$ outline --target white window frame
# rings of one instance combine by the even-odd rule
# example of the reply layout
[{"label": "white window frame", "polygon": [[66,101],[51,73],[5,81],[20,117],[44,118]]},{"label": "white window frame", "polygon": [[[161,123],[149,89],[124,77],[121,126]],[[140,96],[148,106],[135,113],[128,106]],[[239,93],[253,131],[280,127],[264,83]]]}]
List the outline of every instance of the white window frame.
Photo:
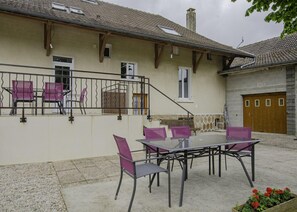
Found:
[{"label": "white window frame", "polygon": [[90,0],[81,0],[84,2],[90,3],[96,5],[98,5],[98,2],[93,0],[94,1]]},{"label": "white window frame", "polygon": [[[124,78],[123,79],[121,75],[121,79],[126,80],[137,80],[137,77],[134,76],[138,75],[138,64],[135,62],[125,61],[121,61],[120,64],[121,65],[120,70],[120,74],[122,74],[122,63],[126,63],[126,69],[127,69],[127,63],[128,64],[133,64],[134,66],[134,71],[133,76],[127,76]],[[126,71],[126,74],[128,74],[130,73],[127,73],[129,71],[127,70]]]},{"label": "white window frame", "polygon": [[250,107],[250,100],[245,100],[245,107]]},{"label": "white window frame", "polygon": [[69,9],[71,14],[72,13],[82,15],[84,15],[84,13],[81,8],[75,7],[70,6]]},{"label": "white window frame", "polygon": [[[54,76],[55,74],[55,66],[61,66],[68,67],[70,68],[69,72],[70,70],[70,77],[73,73],[72,74],[72,70],[74,70],[74,58],[69,56],[53,55],[52,59],[54,71]],[[57,57],[71,58],[72,60],[72,62],[71,63],[63,62],[54,61],[54,56]],[[63,105],[64,104],[66,107],[66,102],[67,98],[69,98],[67,94],[64,99]],[[72,84],[69,84],[69,90],[72,90]],[[58,111],[58,109],[54,109],[53,112],[53,113],[57,113]]]},{"label": "white window frame", "polygon": [[272,102],[271,98],[266,98],[265,101],[265,106],[267,107],[271,107],[271,102]]},{"label": "white window frame", "polygon": [[174,29],[170,27],[159,25],[158,26],[161,30],[167,34],[178,36],[181,36],[181,34],[180,34]]},{"label": "white window frame", "polygon": [[[191,84],[193,83],[191,83],[192,77],[192,69],[189,67],[181,67],[181,65],[178,69],[178,100],[182,102],[187,102],[191,101],[191,97],[192,91],[191,93],[192,88]],[[182,71],[183,70],[188,70],[188,97],[184,97],[184,83],[182,79],[182,97],[179,97],[179,79],[180,71]]]},{"label": "white window frame", "polygon": [[[258,107],[256,108],[260,107],[260,99],[255,99],[255,103],[254,101],[255,107]],[[257,103],[258,103],[258,104],[257,105]]]},{"label": "white window frame", "polygon": [[283,98],[278,98],[278,106],[281,107],[285,106],[285,99]]}]

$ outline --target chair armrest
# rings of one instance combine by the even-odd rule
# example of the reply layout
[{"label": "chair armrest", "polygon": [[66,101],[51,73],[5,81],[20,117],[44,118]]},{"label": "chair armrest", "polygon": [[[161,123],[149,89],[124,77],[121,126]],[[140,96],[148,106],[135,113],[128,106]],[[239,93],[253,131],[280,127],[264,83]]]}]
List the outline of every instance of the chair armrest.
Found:
[{"label": "chair armrest", "polygon": [[131,151],[132,153],[137,152],[146,151],[146,149],[139,149],[141,150],[137,150]]},{"label": "chair armrest", "polygon": [[135,163],[148,161],[152,160],[165,159],[167,156],[166,157],[162,156],[158,157],[153,157],[146,159],[142,159],[133,161],[135,162]]}]

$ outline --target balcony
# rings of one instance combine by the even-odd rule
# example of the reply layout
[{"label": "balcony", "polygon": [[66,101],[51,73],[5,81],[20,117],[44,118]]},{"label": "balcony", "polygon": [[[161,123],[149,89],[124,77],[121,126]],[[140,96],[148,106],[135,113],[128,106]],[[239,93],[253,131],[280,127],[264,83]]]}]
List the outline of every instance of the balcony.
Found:
[{"label": "balcony", "polygon": [[[118,119],[121,120],[123,114],[132,115],[150,115],[149,89],[148,85],[149,79],[143,76],[117,74],[113,73],[94,72],[81,70],[70,70],[69,68],[61,67],[50,68],[7,64],[0,64],[0,116],[21,116],[20,121],[25,123],[28,116],[53,115],[67,115],[70,122],[74,121],[74,117],[78,115],[100,115],[117,114]],[[24,88],[23,82],[30,84],[28,88]],[[58,84],[61,88],[58,92]],[[53,88],[47,91],[49,87]]]}]

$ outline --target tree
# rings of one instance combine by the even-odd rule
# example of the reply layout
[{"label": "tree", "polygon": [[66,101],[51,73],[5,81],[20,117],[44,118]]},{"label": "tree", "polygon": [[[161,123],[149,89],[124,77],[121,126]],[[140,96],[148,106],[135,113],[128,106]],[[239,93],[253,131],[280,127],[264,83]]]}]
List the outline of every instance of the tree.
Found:
[{"label": "tree", "polygon": [[[264,11],[273,10],[265,17],[265,21],[268,22],[273,21],[277,23],[283,22],[284,24],[284,28],[281,34],[281,37],[285,37],[283,36],[290,34],[297,32],[297,0],[247,0],[248,2],[252,2],[252,7],[248,8],[245,14],[245,16],[249,16],[251,14],[255,11],[260,12]],[[230,1],[234,2],[237,0],[232,0]]]}]

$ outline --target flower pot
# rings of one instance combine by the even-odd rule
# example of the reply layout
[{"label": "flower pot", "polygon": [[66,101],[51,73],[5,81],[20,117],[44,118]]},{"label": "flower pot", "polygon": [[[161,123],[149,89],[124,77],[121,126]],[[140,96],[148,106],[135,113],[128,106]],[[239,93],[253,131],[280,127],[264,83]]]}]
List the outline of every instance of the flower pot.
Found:
[{"label": "flower pot", "polygon": [[[273,207],[269,208],[263,211],[266,212],[296,212],[297,210],[297,196],[296,194],[292,194],[293,197],[294,195],[294,198]],[[232,212],[237,212],[244,206],[242,205],[238,206],[237,206],[233,208],[232,207]]]}]

